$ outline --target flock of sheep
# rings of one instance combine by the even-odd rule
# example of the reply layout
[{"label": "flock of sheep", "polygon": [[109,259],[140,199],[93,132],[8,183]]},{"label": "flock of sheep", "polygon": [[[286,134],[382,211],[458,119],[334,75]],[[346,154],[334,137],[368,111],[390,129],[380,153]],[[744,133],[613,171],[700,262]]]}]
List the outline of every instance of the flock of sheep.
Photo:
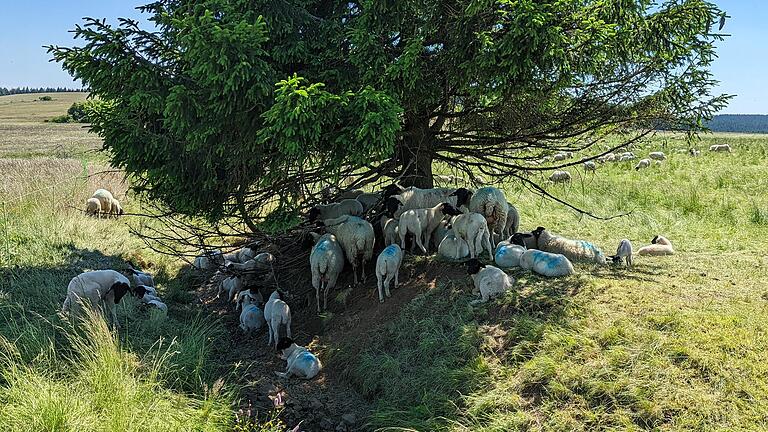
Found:
[{"label": "flock of sheep", "polygon": [[108,191],[104,189],[98,189],[92,196],[92,197],[86,200],[85,214],[98,218],[105,217],[117,217],[124,214],[124,211],[121,206],[119,201]]}]

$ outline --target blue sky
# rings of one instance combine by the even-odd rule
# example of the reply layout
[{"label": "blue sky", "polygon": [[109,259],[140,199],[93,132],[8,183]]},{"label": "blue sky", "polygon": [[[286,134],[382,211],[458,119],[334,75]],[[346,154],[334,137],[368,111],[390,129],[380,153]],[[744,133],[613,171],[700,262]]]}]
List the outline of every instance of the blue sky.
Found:
[{"label": "blue sky", "polygon": [[[134,6],[149,3],[149,0],[44,0],[0,0],[0,9],[5,17],[12,18],[0,20],[0,87],[78,86],[57,64],[48,62],[49,57],[41,45],[56,44],[66,46],[72,45],[71,35],[67,32],[85,16],[104,18],[114,22],[116,17],[140,17]],[[719,92],[737,95],[722,113],[751,113],[768,114],[768,86],[765,78],[768,74],[768,0],[716,0],[717,4],[731,15],[723,31],[732,35],[719,45],[719,57],[712,67],[715,77],[721,82]]]}]

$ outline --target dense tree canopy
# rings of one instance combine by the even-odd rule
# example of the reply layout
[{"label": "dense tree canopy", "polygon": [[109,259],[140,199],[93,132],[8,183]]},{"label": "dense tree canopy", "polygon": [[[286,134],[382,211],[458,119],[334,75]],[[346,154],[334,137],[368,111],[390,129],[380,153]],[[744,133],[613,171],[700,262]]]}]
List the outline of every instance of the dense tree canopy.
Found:
[{"label": "dense tree canopy", "polygon": [[589,158],[597,155],[588,149],[606,135],[623,134],[626,144],[660,124],[693,131],[728,99],[709,94],[715,83],[707,70],[714,55],[713,42],[720,38],[711,27],[722,15],[714,4],[701,0],[676,0],[659,3],[649,0],[370,0],[348,1],[306,0],[161,0],[142,8],[157,27],[148,31],[125,19],[117,27],[89,18],[73,31],[85,44],[76,48],[49,47],[55,59],[107,104],[95,117],[92,129],[103,136],[116,164],[134,176],[137,189],[167,204],[171,211],[216,220],[235,214],[250,226],[271,212],[292,212],[333,184],[363,185],[387,175],[418,186],[431,186],[433,165],[443,162],[467,173],[482,172],[489,177],[530,181],[529,173],[546,168],[537,161],[555,150],[575,150]]}]

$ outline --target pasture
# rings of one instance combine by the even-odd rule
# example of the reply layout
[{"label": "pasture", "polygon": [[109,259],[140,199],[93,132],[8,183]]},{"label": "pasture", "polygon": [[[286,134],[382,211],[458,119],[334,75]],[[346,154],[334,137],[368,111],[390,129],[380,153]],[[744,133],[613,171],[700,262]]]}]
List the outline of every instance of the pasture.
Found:
[{"label": "pasture", "polygon": [[[98,186],[114,190],[128,212],[142,210],[117,172],[85,177],[110,168],[92,151],[101,143],[77,124],[49,124],[41,120],[64,113],[72,100],[85,95],[55,95],[53,102],[34,102],[38,95],[0,97],[0,369],[0,422],[9,430],[127,430],[278,431],[305,419],[303,430],[402,428],[397,430],[498,431],[521,430],[756,430],[768,428],[768,302],[768,136],[737,134],[706,135],[692,145],[704,151],[698,159],[685,154],[688,144],[679,135],[661,134],[631,150],[640,156],[661,149],[669,158],[662,165],[635,172],[633,162],[603,164],[594,174],[574,165],[570,184],[549,185],[552,194],[605,217],[631,211],[628,216],[601,221],[581,215],[514,184],[506,185],[507,198],[521,211],[521,231],[543,226],[567,237],[591,240],[612,254],[621,238],[629,238],[638,249],[660,233],[673,241],[677,254],[667,257],[637,257],[634,269],[578,265],[575,276],[551,280],[513,269],[518,291],[480,307],[469,307],[471,282],[461,265],[437,262],[435,257],[407,255],[393,299],[379,305],[372,276],[343,304],[333,301],[328,316],[317,319],[313,306],[294,305],[299,341],[315,347],[327,369],[314,381],[288,383],[273,376],[281,364],[267,348],[265,332],[249,339],[236,332],[234,313],[210,297],[214,289],[180,260],[152,252],[128,231],[127,223],[153,223],[149,220],[94,220],[76,209]],[[118,308],[122,328],[115,336],[97,319],[84,335],[57,316],[69,279],[85,269],[118,268],[129,258],[154,274],[170,310],[165,320],[130,299]],[[730,143],[733,154],[712,154],[705,150],[712,143]],[[265,412],[277,393],[284,401],[277,413]],[[246,418],[249,401],[259,413],[258,419]],[[356,421],[345,425],[340,416],[354,411]]]}]

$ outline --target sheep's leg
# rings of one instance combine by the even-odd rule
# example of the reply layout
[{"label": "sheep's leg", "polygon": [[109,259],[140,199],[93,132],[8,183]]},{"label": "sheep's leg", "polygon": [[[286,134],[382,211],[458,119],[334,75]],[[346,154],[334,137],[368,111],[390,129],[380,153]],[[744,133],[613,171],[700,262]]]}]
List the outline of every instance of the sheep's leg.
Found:
[{"label": "sheep's leg", "polygon": [[354,282],[355,287],[358,283],[357,266],[356,262],[353,262],[352,264],[353,268]]},{"label": "sheep's leg", "polygon": [[[407,229],[400,229],[399,231],[399,235],[401,242],[401,248],[402,250],[406,250],[406,243]],[[402,227],[400,228],[404,228],[406,227]]]},{"label": "sheep's leg", "polygon": [[394,279],[395,281],[395,286],[393,287],[397,288],[399,285],[398,277],[399,275],[399,264],[398,267],[395,271]]},{"label": "sheep's leg", "polygon": [[365,261],[361,259],[361,265],[360,263],[361,271],[362,275],[361,273],[362,282],[365,282],[366,278],[365,267]]},{"label": "sheep's leg", "polygon": [[485,231],[483,236],[483,240],[488,250],[490,260],[493,261],[493,249],[491,245],[488,231]]},{"label": "sheep's leg", "polygon": [[286,328],[286,333],[288,338],[292,338],[291,327],[291,318],[290,313],[287,317]]},{"label": "sheep's leg", "polygon": [[388,273],[385,280],[384,281],[384,285],[386,296],[387,297],[391,297],[390,288],[391,283],[394,277],[391,273]]},{"label": "sheep's leg", "polygon": [[379,300],[380,304],[384,302],[383,287],[383,280],[382,275],[378,274],[378,270],[377,272],[377,285]]},{"label": "sheep's leg", "polygon": [[113,304],[108,308],[110,308],[110,312],[111,314],[113,327],[116,329],[120,329],[120,327],[117,316],[116,309],[115,305]]},{"label": "sheep's leg", "polygon": [[627,267],[630,268],[632,268],[632,256],[630,255],[629,254],[626,258]]},{"label": "sheep's leg", "polygon": [[268,345],[271,345],[272,343],[272,335],[273,337],[271,322],[271,318],[270,320],[266,320],[266,323],[268,328],[268,332],[269,338]]},{"label": "sheep's leg", "polygon": [[320,291],[322,287],[323,283],[320,274],[316,271],[312,271],[312,284],[315,290],[316,296],[316,303],[317,311],[319,314],[321,310],[320,307]]}]

